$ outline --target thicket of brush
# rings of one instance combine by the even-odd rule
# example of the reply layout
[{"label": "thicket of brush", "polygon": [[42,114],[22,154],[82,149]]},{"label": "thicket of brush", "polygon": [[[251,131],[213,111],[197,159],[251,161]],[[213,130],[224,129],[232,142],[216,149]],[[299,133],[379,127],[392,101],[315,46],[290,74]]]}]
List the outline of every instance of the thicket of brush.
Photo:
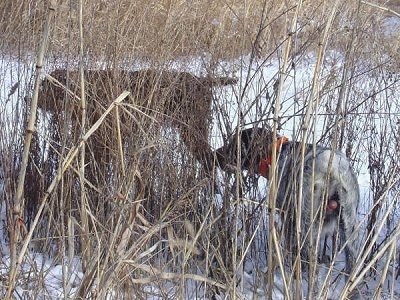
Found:
[{"label": "thicket of brush", "polygon": [[[370,195],[360,201],[371,210],[360,212],[360,223],[366,224],[360,236],[362,252],[359,273],[352,281],[361,283],[372,275],[391,284],[397,275],[400,256],[396,249],[399,234],[397,201],[400,140],[399,92],[400,82],[399,31],[391,31],[389,23],[399,16],[400,1],[372,3],[341,1],[229,1],[225,0],[201,1],[15,1],[3,0],[0,4],[0,47],[1,51],[0,88],[0,115],[1,179],[3,186],[0,205],[7,218],[0,227],[6,237],[0,249],[10,255],[10,260],[2,259],[1,294],[10,300],[15,290],[34,296],[47,293],[43,280],[47,271],[40,265],[21,271],[19,266],[38,252],[51,256],[55,264],[62,264],[62,292],[69,297],[145,298],[153,293],[161,297],[211,297],[215,292],[244,299],[240,276],[244,263],[252,256],[254,286],[246,289],[272,297],[274,267],[263,270],[262,263],[273,254],[275,266],[284,265],[288,261],[284,248],[260,229],[268,227],[268,203],[253,174],[224,174],[217,170],[212,177],[184,144],[178,130],[148,110],[150,103],[125,103],[123,88],[110,96],[102,111],[107,114],[95,120],[88,115],[73,117],[70,105],[55,113],[37,109],[37,95],[43,75],[59,68],[75,70],[82,69],[134,70],[143,69],[188,71],[201,76],[236,76],[240,81],[234,86],[214,89],[212,133],[209,138],[212,147],[217,146],[239,126],[250,123],[280,127],[291,121],[290,136],[304,138],[344,150],[353,163],[356,171],[367,170],[371,179]],[[283,294],[295,298],[297,284],[289,270],[285,275]],[[83,275],[80,281],[71,279],[76,271],[75,256],[81,257],[79,268]],[[280,67],[276,74],[265,74],[271,61]],[[93,103],[85,102],[84,92],[74,99],[89,108]],[[333,283],[329,281],[321,289],[322,296]],[[384,268],[376,268],[381,258],[385,259]],[[169,100],[159,96],[160,107]],[[303,73],[302,69],[310,73],[307,82]],[[287,97],[287,87],[296,93]],[[114,106],[115,98],[122,103]]]}]

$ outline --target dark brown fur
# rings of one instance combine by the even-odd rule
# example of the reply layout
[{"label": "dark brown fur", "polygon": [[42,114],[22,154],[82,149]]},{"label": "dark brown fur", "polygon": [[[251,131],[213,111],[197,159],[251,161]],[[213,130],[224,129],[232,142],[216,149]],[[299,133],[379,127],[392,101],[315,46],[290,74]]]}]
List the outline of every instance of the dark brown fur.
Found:
[{"label": "dark brown fur", "polygon": [[[208,144],[209,129],[211,118],[211,106],[213,98],[212,86],[235,84],[236,79],[224,77],[219,78],[199,77],[186,72],[145,70],[135,71],[121,71],[89,70],[84,72],[88,122],[89,126],[95,122],[109,105],[124,89],[131,92],[129,99],[125,101],[134,106],[149,116],[148,120],[154,119],[158,122],[168,122],[177,129],[184,143],[193,156],[209,170],[212,164],[212,153]],[[68,71],[63,68],[52,72],[42,83],[42,88],[39,95],[39,107],[46,111],[56,113],[69,112],[75,122],[79,122],[81,114],[80,89],[80,75],[78,71]],[[132,128],[132,123],[125,122],[129,117],[122,118],[124,129],[122,134],[128,134],[136,129]],[[100,145],[101,141],[97,141],[97,146],[101,148],[108,147],[107,143]]]}]

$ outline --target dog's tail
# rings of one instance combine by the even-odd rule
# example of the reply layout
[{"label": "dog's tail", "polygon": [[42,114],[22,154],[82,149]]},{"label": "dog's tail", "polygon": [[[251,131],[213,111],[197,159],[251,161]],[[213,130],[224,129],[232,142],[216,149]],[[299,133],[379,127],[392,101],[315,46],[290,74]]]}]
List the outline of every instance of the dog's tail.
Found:
[{"label": "dog's tail", "polygon": [[333,158],[331,172],[332,179],[337,180],[339,183],[337,190],[339,198],[341,211],[340,214],[340,226],[342,226],[342,232],[344,240],[346,244],[345,251],[347,263],[346,266],[347,272],[351,272],[354,266],[356,259],[356,252],[357,236],[354,232],[357,225],[357,209],[360,197],[359,187],[356,176],[348,160],[342,152],[336,152]]},{"label": "dog's tail", "polygon": [[340,187],[342,187],[338,189],[339,198],[343,207],[345,215],[344,217],[348,220],[352,220],[352,225],[356,224],[356,214],[359,202],[360,197],[360,193],[357,178],[349,161],[342,152],[336,152],[333,158],[332,166],[331,171],[331,176],[340,183]]}]

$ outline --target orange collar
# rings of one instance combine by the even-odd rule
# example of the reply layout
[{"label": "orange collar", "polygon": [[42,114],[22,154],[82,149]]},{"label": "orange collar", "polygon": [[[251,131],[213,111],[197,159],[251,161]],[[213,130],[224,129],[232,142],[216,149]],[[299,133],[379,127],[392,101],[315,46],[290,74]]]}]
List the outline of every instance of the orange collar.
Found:
[{"label": "orange collar", "polygon": [[[266,178],[269,178],[269,169],[272,163],[272,153],[270,153],[265,159],[261,160],[259,167],[259,171],[262,176]],[[282,145],[288,142],[288,138],[284,136],[282,136],[278,138],[276,142],[276,150],[275,148],[276,154],[278,154],[281,149]]]}]

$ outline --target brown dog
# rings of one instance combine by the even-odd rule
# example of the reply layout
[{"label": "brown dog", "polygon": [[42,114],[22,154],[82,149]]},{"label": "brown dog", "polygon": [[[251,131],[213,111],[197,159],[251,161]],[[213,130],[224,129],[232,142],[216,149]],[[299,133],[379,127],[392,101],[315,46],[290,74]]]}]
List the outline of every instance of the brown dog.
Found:
[{"label": "brown dog", "polygon": [[[209,129],[211,118],[211,106],[213,98],[212,87],[233,84],[238,80],[233,78],[223,77],[218,78],[204,77],[199,77],[186,72],[146,70],[134,71],[121,71],[89,70],[84,72],[86,101],[87,105],[87,115],[89,126],[95,122],[109,105],[124,89],[131,92],[130,99],[126,102],[142,112],[142,117],[147,115],[147,121],[154,120],[159,123],[168,122],[177,130],[182,140],[191,154],[210,172],[212,164],[212,152],[209,147],[208,141]],[[68,71],[64,69],[57,69],[43,80],[39,96],[38,106],[45,111],[56,113],[70,113],[73,121],[79,123],[81,114],[80,89],[80,75],[78,71]],[[124,114],[120,121],[124,128],[123,135],[128,135],[137,128],[144,124],[132,124],[132,114]],[[112,148],[115,141],[107,141],[98,136],[92,146],[95,153],[102,149]],[[104,157],[99,155],[96,159],[100,162]],[[107,126],[114,126],[112,123]],[[135,123],[140,123],[137,119]],[[127,122],[128,118],[131,122]]]}]

